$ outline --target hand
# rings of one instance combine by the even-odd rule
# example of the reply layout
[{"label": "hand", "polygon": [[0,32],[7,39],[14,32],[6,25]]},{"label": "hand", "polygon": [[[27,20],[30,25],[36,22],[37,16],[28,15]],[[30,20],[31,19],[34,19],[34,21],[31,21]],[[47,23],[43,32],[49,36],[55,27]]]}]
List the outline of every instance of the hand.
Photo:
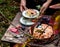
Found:
[{"label": "hand", "polygon": [[49,6],[49,8],[56,9],[60,9],[60,4],[57,4]]},{"label": "hand", "polygon": [[48,7],[49,4],[48,3],[44,3],[40,10],[40,15],[43,15],[45,11]]},{"label": "hand", "polygon": [[43,5],[40,10],[40,13],[41,15],[44,14],[45,10],[47,9],[49,5],[52,1],[53,0],[47,0]]},{"label": "hand", "polygon": [[27,9],[26,5],[26,1],[25,0],[21,0],[20,9],[21,12]]}]

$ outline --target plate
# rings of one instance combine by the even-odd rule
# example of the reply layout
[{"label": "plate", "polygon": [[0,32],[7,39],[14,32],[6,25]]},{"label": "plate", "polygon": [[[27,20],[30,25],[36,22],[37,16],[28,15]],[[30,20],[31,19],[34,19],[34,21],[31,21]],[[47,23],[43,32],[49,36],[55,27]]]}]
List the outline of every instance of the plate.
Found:
[{"label": "plate", "polygon": [[37,27],[39,28],[34,28],[33,34],[33,38],[34,37],[37,39],[42,39],[40,40],[51,38],[51,37],[53,34],[53,30],[52,26],[51,26],[47,24],[42,24]]},{"label": "plate", "polygon": [[23,17],[20,18],[20,23],[24,25],[33,25],[35,23],[30,20]]},{"label": "plate", "polygon": [[39,15],[39,11],[34,9],[34,12],[35,10],[37,14],[33,16],[34,15],[30,16],[26,15],[27,10],[23,11],[22,14],[24,17],[29,18],[37,18]]}]

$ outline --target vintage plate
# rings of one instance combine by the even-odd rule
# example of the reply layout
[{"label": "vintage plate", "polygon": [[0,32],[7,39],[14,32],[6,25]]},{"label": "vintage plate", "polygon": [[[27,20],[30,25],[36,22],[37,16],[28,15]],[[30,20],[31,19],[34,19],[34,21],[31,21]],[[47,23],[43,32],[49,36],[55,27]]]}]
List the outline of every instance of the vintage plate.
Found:
[{"label": "vintage plate", "polygon": [[[42,24],[38,26],[38,28],[34,28],[33,35],[36,39],[40,39],[43,40],[43,39],[47,39],[50,38],[53,35],[53,29],[52,29],[52,26],[46,24]],[[41,30],[39,31],[39,30]],[[41,34],[41,33],[43,33]],[[42,36],[42,35],[44,35]],[[36,36],[38,36],[36,37]],[[43,36],[45,36],[43,37]],[[40,33],[40,34],[39,34]]]},{"label": "vintage plate", "polygon": [[26,15],[26,11],[28,10],[23,11],[22,14],[24,17],[29,18],[35,18],[39,16],[39,11],[34,9],[34,12],[35,10],[37,14],[34,16],[30,16]]},{"label": "vintage plate", "polygon": [[30,20],[23,17],[20,18],[20,23],[24,25],[33,25],[35,23]]}]

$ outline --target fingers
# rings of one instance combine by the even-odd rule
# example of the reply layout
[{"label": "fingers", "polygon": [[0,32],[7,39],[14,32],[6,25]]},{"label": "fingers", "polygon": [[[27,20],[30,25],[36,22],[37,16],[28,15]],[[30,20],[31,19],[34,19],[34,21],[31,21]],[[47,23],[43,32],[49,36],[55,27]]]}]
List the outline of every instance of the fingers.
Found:
[{"label": "fingers", "polygon": [[28,8],[22,5],[20,7],[20,11],[22,12]]},{"label": "fingers", "polygon": [[60,4],[54,4],[56,5],[52,5],[48,8],[56,9],[60,9]]},{"label": "fingers", "polygon": [[22,6],[20,6],[20,10],[22,13],[23,9]]},{"label": "fingers", "polygon": [[40,15],[43,15],[45,10],[47,9],[44,7],[43,6],[40,10]]},{"label": "fingers", "polygon": [[25,10],[29,9],[25,6],[24,9]]}]

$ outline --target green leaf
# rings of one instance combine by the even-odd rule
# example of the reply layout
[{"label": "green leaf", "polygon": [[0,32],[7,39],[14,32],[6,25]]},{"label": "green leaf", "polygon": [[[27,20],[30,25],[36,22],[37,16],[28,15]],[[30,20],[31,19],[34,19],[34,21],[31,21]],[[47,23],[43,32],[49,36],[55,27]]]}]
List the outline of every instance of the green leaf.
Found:
[{"label": "green leaf", "polygon": [[39,9],[42,7],[39,5],[37,5],[36,8]]}]

